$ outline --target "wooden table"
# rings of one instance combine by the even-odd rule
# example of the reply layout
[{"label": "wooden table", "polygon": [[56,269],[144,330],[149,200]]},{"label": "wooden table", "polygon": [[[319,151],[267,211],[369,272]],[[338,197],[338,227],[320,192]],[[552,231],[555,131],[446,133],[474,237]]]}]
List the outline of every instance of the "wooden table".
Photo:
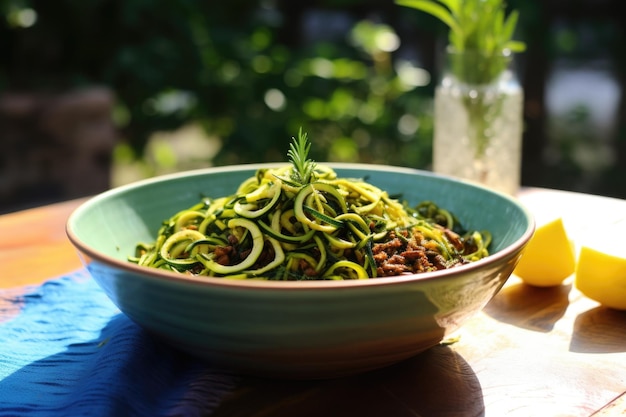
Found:
[{"label": "wooden table", "polygon": [[[401,364],[363,375],[334,380],[292,382],[244,378],[239,386],[217,409],[215,416],[310,416],[327,415],[426,416],[626,416],[626,312],[608,309],[581,295],[573,285],[571,277],[558,287],[544,289],[527,286],[513,275],[505,286],[486,308],[459,331],[457,342],[435,347]],[[64,227],[67,215],[83,201],[76,200],[0,216],[0,261],[3,265],[0,289],[27,286],[83,268],[65,234]],[[555,216],[562,216],[572,236],[579,244],[591,230],[614,234],[619,227],[625,233],[626,201],[595,196],[544,189],[525,189],[519,197],[535,214],[539,224]],[[591,218],[607,227],[597,227],[588,223]]]}]

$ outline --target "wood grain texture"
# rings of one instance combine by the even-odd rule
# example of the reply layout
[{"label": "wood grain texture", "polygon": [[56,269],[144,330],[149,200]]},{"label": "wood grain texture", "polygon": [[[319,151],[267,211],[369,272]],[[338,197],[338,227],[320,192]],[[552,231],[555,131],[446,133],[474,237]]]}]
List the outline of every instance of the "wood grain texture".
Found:
[{"label": "wood grain texture", "polygon": [[7,288],[32,284],[38,284],[46,280],[74,270],[82,266],[76,251],[66,237],[65,226],[66,221],[71,212],[84,200],[78,199],[3,215],[0,218],[0,262],[3,266],[4,273],[0,278],[0,288]]},{"label": "wood grain texture", "polygon": [[[552,288],[537,288],[526,286],[514,275],[487,307],[457,332],[458,340],[431,349],[397,365],[353,377],[319,381],[287,381],[245,378],[217,409],[214,416],[330,416],[349,415],[372,416],[530,416],[605,417],[626,416],[626,312],[608,309],[585,297],[576,290],[571,276],[560,286]],[[18,288],[82,268],[79,259],[65,235],[64,226],[68,215],[82,200],[78,200],[0,216],[0,260],[4,265],[0,288]],[[542,220],[559,213],[567,213],[569,223],[592,207],[604,213],[607,219],[616,219],[626,213],[626,201],[550,190],[532,189],[521,193],[520,198]],[[587,231],[582,223],[573,235],[579,240]]]}]

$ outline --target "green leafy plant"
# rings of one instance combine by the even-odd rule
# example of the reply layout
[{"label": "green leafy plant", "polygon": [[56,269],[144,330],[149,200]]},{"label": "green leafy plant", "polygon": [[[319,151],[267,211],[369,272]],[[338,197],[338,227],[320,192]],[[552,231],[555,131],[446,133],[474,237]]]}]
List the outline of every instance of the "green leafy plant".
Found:
[{"label": "green leafy plant", "polygon": [[451,63],[453,71],[459,80],[472,84],[485,84],[496,78],[506,67],[508,63],[506,57],[511,53],[523,52],[526,47],[524,42],[512,39],[519,19],[519,12],[515,9],[506,15],[506,5],[503,0],[396,0],[396,4],[416,9],[428,13],[437,18],[449,27],[449,46],[457,58]]},{"label": "green leafy plant", "polygon": [[518,10],[512,10],[507,17],[505,0],[396,0],[396,4],[416,9],[428,13],[442,21],[449,27],[448,62],[450,71],[458,81],[472,87],[472,94],[464,94],[462,98],[469,122],[468,128],[474,147],[475,159],[482,159],[490,142],[493,121],[500,116],[503,97],[501,93],[495,99],[488,97],[484,89],[474,87],[490,85],[508,68],[512,58],[512,53],[525,51],[525,42],[512,40],[519,17]]}]

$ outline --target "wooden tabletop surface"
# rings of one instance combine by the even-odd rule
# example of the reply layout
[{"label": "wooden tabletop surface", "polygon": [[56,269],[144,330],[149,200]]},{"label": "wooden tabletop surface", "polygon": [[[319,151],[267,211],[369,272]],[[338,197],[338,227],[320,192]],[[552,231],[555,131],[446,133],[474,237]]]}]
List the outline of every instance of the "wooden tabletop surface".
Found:
[{"label": "wooden tabletop surface", "polygon": [[[331,415],[360,416],[535,416],[626,416],[626,312],[606,308],[580,294],[573,285],[571,276],[560,287],[538,288],[525,285],[513,275],[505,286],[486,308],[459,330],[454,340],[431,349],[405,362],[364,375],[325,381],[285,381],[244,378],[239,386],[217,409],[214,416],[327,416]],[[28,287],[82,268],[79,258],[66,237],[64,228],[67,217],[83,200],[74,200],[0,216],[0,261],[3,265],[0,288]],[[626,201],[582,194],[543,189],[525,189],[518,198],[535,214],[538,224],[560,215],[575,241],[580,245],[591,230],[615,234],[615,227],[625,227],[620,223],[626,214]],[[606,228],[589,223],[589,219],[606,224]]]}]

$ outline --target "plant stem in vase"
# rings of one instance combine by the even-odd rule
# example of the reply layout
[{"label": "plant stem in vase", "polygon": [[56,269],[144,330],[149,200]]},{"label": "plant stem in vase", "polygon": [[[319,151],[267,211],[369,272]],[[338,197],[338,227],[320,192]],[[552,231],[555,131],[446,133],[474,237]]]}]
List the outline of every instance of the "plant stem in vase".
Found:
[{"label": "plant stem in vase", "polygon": [[523,93],[515,74],[511,67],[513,53],[523,51],[526,44],[512,39],[518,18],[517,10],[506,15],[504,0],[396,0],[397,4],[417,9],[435,16],[450,28],[445,71],[435,93],[435,109],[433,171],[474,181],[506,193],[515,194],[520,184],[522,120]]},{"label": "plant stem in vase", "polygon": [[[474,181],[509,194],[514,194],[519,187],[521,172],[521,150],[523,93],[514,72],[508,67],[491,80],[465,77],[481,83],[475,84],[466,82],[449,66],[435,92],[435,134],[433,146],[433,171],[440,173],[450,175]],[[459,62],[459,54],[448,52],[448,62]],[[509,56],[502,56],[502,62],[510,61]]]}]

